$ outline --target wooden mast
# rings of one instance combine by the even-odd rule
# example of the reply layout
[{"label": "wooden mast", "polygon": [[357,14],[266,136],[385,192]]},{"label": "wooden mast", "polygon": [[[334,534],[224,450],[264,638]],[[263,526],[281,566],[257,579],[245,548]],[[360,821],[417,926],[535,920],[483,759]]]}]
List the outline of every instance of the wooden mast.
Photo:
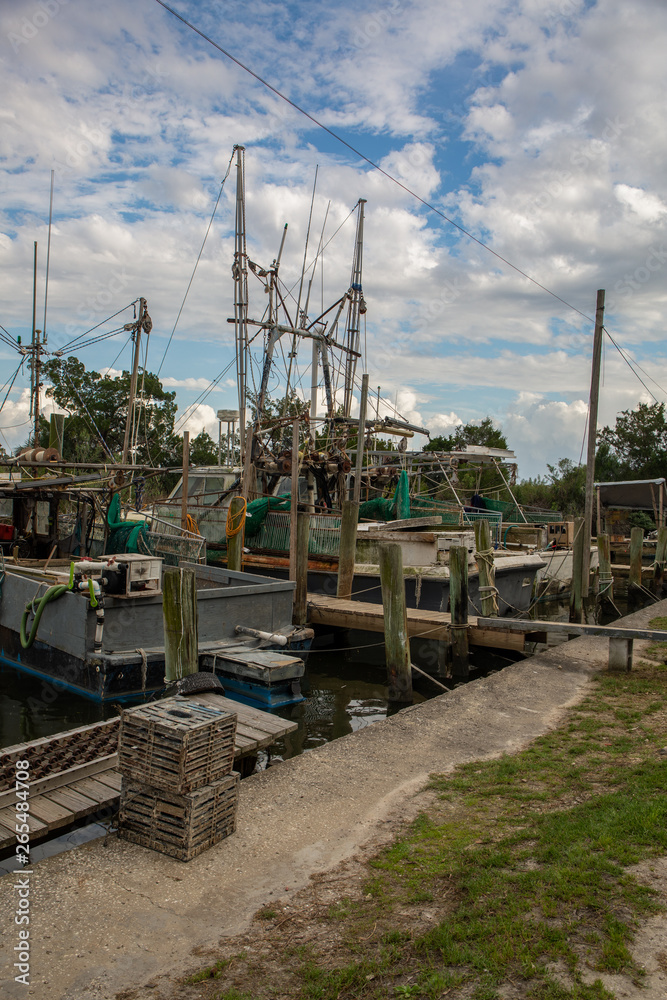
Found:
[{"label": "wooden mast", "polygon": [[[590,552],[594,496],[594,481],[600,373],[602,339],[604,314],[605,290],[601,289],[597,292],[596,315],[594,336],[588,426],[588,440],[584,518],[583,530],[584,534],[581,592],[584,599],[590,595]],[[600,524],[596,528],[600,532]]]}]

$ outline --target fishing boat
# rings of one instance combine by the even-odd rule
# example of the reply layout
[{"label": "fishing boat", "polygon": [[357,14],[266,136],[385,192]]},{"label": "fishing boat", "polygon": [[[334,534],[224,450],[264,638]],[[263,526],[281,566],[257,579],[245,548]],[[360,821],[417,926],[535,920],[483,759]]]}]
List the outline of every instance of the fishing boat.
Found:
[{"label": "fishing boat", "polygon": [[[162,523],[181,523],[183,490],[188,492],[187,511],[206,538],[208,562],[225,564],[227,509],[235,492],[248,500],[244,532],[244,568],[282,578],[289,570],[291,505],[310,513],[309,552],[309,585],[314,592],[335,593],[342,507],[346,500],[358,500],[360,526],[354,591],[380,590],[376,559],[368,559],[362,530],[379,522],[430,515],[440,525],[419,538],[431,550],[422,562],[405,553],[404,564],[408,601],[414,607],[447,608],[449,592],[448,547],[441,542],[448,531],[468,531],[479,518],[490,520],[496,539],[501,614],[528,608],[537,571],[544,564],[535,555],[500,551],[500,526],[513,514],[521,520],[510,486],[516,475],[516,459],[512,451],[471,446],[456,452],[408,452],[406,442],[417,434],[429,435],[428,429],[407,422],[400,414],[381,416],[379,393],[375,416],[368,416],[367,375],[361,381],[360,417],[352,417],[361,347],[361,330],[367,308],[363,293],[362,274],[365,200],[360,199],[353,210],[356,220],[349,287],[325,308],[324,303],[311,315],[313,282],[324,248],[324,227],[313,259],[307,268],[308,238],[304,252],[304,264],[290,306],[290,289],[282,280],[280,271],[287,230],[285,225],[276,259],[266,268],[249,258],[246,247],[244,150],[236,147],[237,185],[235,247],[233,266],[235,343],[238,385],[239,468],[190,469],[167,502],[153,505],[152,512]],[[482,512],[470,506],[472,492],[461,489],[458,476],[471,469],[477,478],[488,467],[495,467],[510,496],[510,504],[490,499]],[[306,342],[310,375],[310,402],[294,390],[304,379],[298,368],[300,347]],[[249,283],[257,280],[267,307],[261,320],[252,318]],[[282,399],[269,398],[270,381],[282,382]],[[280,372],[277,350],[282,341],[290,345]],[[400,439],[399,450],[387,450],[386,437]],[[560,515],[542,510],[534,515],[549,520]],[[476,564],[471,560],[471,586],[475,588]],[[408,484],[398,502],[399,485],[406,476]],[[255,393],[248,388],[250,373],[259,373],[252,381]],[[430,495],[429,477],[437,497]]]},{"label": "fishing boat", "polygon": [[114,494],[103,524],[94,518],[101,497],[109,493],[99,473],[80,476],[45,475],[38,479],[8,481],[0,486],[4,523],[0,524],[0,661],[97,701],[127,701],[157,695],[165,690],[165,661],[162,583],[164,565],[192,569],[196,580],[198,632],[198,663],[201,671],[218,673],[229,694],[265,708],[301,701],[300,683],[304,673],[304,656],[314,635],[311,629],[292,626],[293,583],[205,565],[205,538],[169,524],[162,531],[149,531],[145,520],[120,520],[118,493]]},{"label": "fishing boat", "polygon": [[[129,553],[97,561],[56,562],[47,568],[25,565],[5,566],[0,604],[0,660],[21,671],[38,676],[58,690],[65,689],[100,702],[128,702],[165,692],[165,653],[162,598],[162,559]],[[226,692],[245,702],[271,708],[300,701],[304,661],[293,652],[310,644],[312,630],[295,628],[291,623],[294,584],[192,563],[182,563],[183,568],[195,571],[196,583],[199,670],[219,675]]]}]

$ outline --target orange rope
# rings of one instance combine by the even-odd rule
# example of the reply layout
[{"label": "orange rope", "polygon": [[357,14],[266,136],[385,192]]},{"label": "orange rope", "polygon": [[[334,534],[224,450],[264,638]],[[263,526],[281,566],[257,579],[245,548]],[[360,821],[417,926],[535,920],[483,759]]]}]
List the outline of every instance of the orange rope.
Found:
[{"label": "orange rope", "polygon": [[231,502],[227,512],[226,529],[226,534],[227,538],[231,538],[240,532],[244,526],[246,515],[247,503],[244,498],[239,497],[242,501],[243,505],[241,509],[232,515]]}]

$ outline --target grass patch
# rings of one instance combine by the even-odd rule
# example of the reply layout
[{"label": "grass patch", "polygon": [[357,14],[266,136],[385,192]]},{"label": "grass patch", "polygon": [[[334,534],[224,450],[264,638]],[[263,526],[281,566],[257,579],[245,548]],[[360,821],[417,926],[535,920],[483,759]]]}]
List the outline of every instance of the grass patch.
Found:
[{"label": "grass patch", "polygon": [[[659,910],[657,894],[627,871],[632,865],[667,852],[667,760],[657,753],[667,740],[663,669],[646,663],[628,674],[601,674],[591,692],[568,716],[564,724],[514,756],[463,765],[451,773],[430,778],[435,800],[397,839],[370,862],[366,880],[360,880],[358,896],[348,894],[322,911],[326,944],[290,950],[289,988],[273,989],[270,981],[258,981],[252,995],[257,1000],[285,994],[298,1000],[377,1000],[396,997],[436,1000],[455,990],[471,1000],[492,1000],[511,993],[527,1000],[612,1000],[599,975],[622,973],[638,988],[645,974],[632,957],[632,943],[640,921]],[[219,963],[188,981],[200,983],[225,972]]]}]

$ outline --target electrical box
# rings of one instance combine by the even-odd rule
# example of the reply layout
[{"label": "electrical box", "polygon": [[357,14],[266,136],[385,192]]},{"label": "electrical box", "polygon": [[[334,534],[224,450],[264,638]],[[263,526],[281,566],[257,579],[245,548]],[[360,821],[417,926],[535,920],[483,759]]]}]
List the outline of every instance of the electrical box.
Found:
[{"label": "electrical box", "polygon": [[161,594],[162,570],[163,561],[159,558],[129,553],[115,556],[112,563],[106,568],[103,575],[106,581],[103,589],[112,596],[127,597],[156,596]]},{"label": "electrical box", "polygon": [[563,521],[561,522],[554,522],[547,524],[546,528],[547,532],[547,547],[553,547],[555,545],[561,547],[572,547],[574,539],[574,521]]}]

